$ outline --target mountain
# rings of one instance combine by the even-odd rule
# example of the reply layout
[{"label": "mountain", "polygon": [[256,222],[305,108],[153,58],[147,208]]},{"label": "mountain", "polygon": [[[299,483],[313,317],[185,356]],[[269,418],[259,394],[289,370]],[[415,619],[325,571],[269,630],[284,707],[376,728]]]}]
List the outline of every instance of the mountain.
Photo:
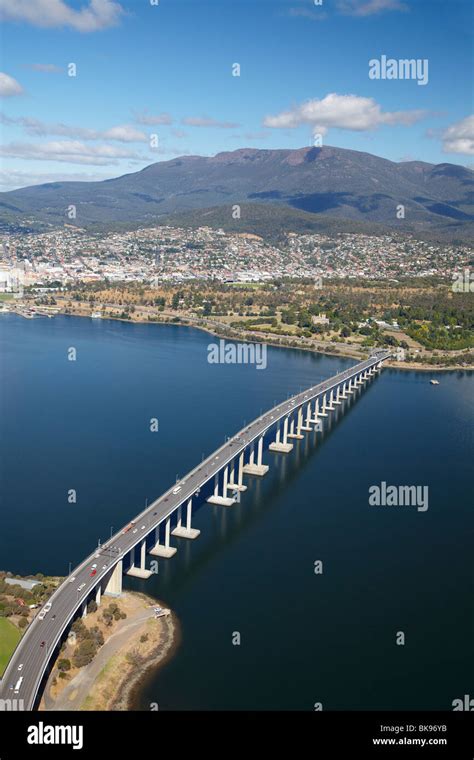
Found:
[{"label": "mountain", "polygon": [[[368,223],[425,236],[463,240],[474,239],[474,172],[461,166],[445,163],[436,165],[417,161],[396,163],[367,153],[327,146],[322,148],[263,150],[246,148],[220,153],[213,157],[187,156],[153,164],[138,172],[99,182],[59,182],[29,187],[0,194],[0,225],[12,229],[47,223],[54,225],[75,224],[80,227],[134,226],[160,223],[176,214],[191,212],[193,217],[202,209],[227,206],[230,219],[233,204],[261,204],[284,205],[290,214],[291,209],[355,223]],[[72,221],[66,217],[68,205],[76,206],[78,216]],[[397,209],[402,204],[405,209],[405,219],[397,219]]]}]

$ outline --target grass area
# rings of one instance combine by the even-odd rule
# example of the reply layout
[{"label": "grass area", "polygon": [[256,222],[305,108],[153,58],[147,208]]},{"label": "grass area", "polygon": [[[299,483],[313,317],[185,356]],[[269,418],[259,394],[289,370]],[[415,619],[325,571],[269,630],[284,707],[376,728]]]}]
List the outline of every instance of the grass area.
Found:
[{"label": "grass area", "polygon": [[13,299],[14,297],[14,295],[13,294],[5,293],[1,293],[0,296],[0,302],[3,301],[8,301]]},{"label": "grass area", "polygon": [[19,639],[20,639],[20,631],[6,618],[0,618],[0,676],[2,676],[6,666],[7,665]]}]

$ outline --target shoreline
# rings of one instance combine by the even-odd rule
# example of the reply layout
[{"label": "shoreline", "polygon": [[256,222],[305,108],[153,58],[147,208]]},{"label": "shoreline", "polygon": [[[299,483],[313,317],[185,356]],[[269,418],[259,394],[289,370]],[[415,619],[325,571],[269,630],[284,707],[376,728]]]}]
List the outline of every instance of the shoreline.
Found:
[{"label": "shoreline", "polygon": [[[178,620],[172,611],[169,618],[164,619],[170,623],[166,623],[171,630],[170,638],[163,648],[160,642],[155,649],[145,660],[142,664],[131,677],[124,677],[122,682],[117,689],[117,694],[111,705],[110,709],[114,711],[135,711],[139,697],[139,693],[147,680],[153,676],[166,664],[174,657],[181,641],[181,633]],[[161,606],[162,602],[158,600],[155,601]]]},{"label": "shoreline", "polygon": [[[124,323],[137,324],[171,325],[181,327],[198,329],[215,337],[242,342],[256,342],[280,349],[300,350],[327,356],[344,358],[363,359],[360,355],[356,354],[356,349],[344,351],[337,350],[329,351],[322,349],[316,349],[307,345],[290,346],[274,342],[259,334],[259,340],[252,339],[255,336],[246,336],[231,334],[236,329],[232,328],[227,334],[225,330],[218,332],[210,326],[192,322],[193,318],[184,316],[179,318],[179,322],[173,321],[174,317],[170,316],[161,320],[141,319],[124,319],[117,316],[108,315],[100,318],[103,321],[110,320]],[[385,364],[392,369],[411,372],[445,372],[474,371],[474,365],[454,365],[449,367],[435,365],[431,366],[413,363],[396,363],[389,360]],[[60,308],[56,313],[64,316],[91,319],[90,314],[74,313],[67,313]],[[291,336],[284,337],[291,340]],[[18,313],[14,311],[6,313]]]},{"label": "shoreline", "polygon": [[[153,678],[162,666],[171,660],[178,648],[181,640],[179,621],[170,609],[168,616],[155,618],[151,608],[158,605],[163,607],[162,602],[142,592],[126,591],[117,600],[120,607],[127,610],[127,618],[113,628],[88,665],[71,670],[72,678],[59,680],[57,665],[60,659],[71,654],[66,651],[59,654],[51,670],[40,704],[40,711],[68,711],[72,712],[91,711],[123,711],[134,710],[143,684],[147,678]],[[90,623],[96,624],[100,615],[100,606],[96,613],[90,613]]]}]

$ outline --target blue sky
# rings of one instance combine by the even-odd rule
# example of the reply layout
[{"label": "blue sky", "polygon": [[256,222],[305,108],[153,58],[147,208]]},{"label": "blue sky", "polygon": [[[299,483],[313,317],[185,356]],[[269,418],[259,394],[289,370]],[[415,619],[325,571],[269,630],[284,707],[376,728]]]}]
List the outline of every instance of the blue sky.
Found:
[{"label": "blue sky", "polygon": [[[393,160],[447,161],[472,166],[474,137],[472,54],[473,4],[465,0],[293,0],[158,0],[53,0],[0,0],[3,21],[0,91],[2,98],[2,190],[57,179],[100,179],[138,170],[152,162],[186,154],[209,155],[242,147],[269,148],[296,148],[320,143],[369,152]],[[369,60],[381,61],[383,56],[396,62],[395,78],[369,78]],[[419,60],[418,78],[405,78],[397,65],[400,59]],[[68,64],[76,65],[76,77],[68,76]],[[240,64],[240,76],[232,76],[233,64]]]}]

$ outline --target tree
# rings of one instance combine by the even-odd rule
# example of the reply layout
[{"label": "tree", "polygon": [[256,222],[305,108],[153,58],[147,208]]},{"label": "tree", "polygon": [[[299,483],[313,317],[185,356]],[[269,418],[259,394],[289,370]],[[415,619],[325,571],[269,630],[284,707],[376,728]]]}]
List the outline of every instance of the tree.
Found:
[{"label": "tree", "polygon": [[26,617],[21,617],[18,623],[19,628],[23,629],[28,625],[28,621]]},{"label": "tree", "polygon": [[107,609],[105,609],[102,614],[102,618],[104,622],[108,627],[112,625],[113,617],[111,612]]},{"label": "tree", "polygon": [[80,642],[74,653],[73,658],[73,662],[76,667],[83,667],[91,662],[96,652],[97,647],[93,639],[89,638]]},{"label": "tree", "polygon": [[91,600],[88,605],[87,608],[87,612],[90,613],[94,613],[97,611],[98,607],[98,606],[95,600]]},{"label": "tree", "polygon": [[65,658],[59,660],[57,666],[59,671],[69,671],[71,668],[71,663],[69,659]]}]

